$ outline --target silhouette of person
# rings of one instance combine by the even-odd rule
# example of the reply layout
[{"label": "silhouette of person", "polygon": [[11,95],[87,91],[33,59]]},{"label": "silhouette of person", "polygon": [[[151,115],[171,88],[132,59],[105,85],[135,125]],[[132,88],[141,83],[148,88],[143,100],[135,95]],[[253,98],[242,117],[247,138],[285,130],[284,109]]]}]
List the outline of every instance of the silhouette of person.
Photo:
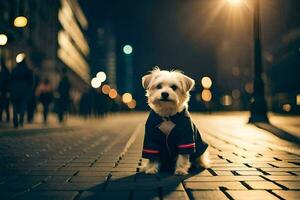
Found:
[{"label": "silhouette of person", "polygon": [[70,83],[68,78],[66,74],[66,69],[63,69],[63,75],[61,80],[58,86],[57,91],[58,95],[57,102],[57,109],[58,119],[61,124],[64,120],[64,115],[67,110],[68,110],[68,106],[70,101],[70,93],[69,95],[70,89]]},{"label": "silhouette of person", "polygon": [[9,101],[10,81],[10,73],[7,67],[6,68],[4,57],[1,57],[0,70],[0,122],[2,122],[2,118],[3,110],[6,114],[6,122],[10,122]]},{"label": "silhouette of person", "polygon": [[49,106],[51,103],[53,99],[53,88],[51,83],[49,79],[44,79],[44,80],[40,82],[40,83],[37,87],[36,91],[36,95],[41,103],[42,103],[43,107],[43,119],[45,124],[47,123],[47,119],[49,110]]},{"label": "silhouette of person", "polygon": [[16,128],[19,126],[23,126],[24,119],[24,115],[26,110],[30,92],[33,86],[33,74],[31,68],[30,70],[28,66],[26,63],[26,58],[25,58],[12,70],[11,79],[11,95],[13,107],[13,119],[14,127]]}]

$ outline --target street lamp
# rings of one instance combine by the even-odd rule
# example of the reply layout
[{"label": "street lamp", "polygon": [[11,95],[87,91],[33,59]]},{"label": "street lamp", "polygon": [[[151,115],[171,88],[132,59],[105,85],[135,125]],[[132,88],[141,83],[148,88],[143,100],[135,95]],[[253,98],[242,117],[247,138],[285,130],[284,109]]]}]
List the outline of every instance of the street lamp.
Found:
[{"label": "street lamp", "polygon": [[[259,0],[253,0],[254,5],[253,14],[253,30],[254,38],[253,36],[254,42],[254,78],[253,91],[251,100],[250,113],[249,123],[262,122],[269,122],[267,115],[267,104],[265,99],[264,88],[264,83],[262,77],[262,64],[261,45],[260,30],[261,32],[260,17],[260,9]],[[227,1],[233,5],[237,5],[235,4],[240,3],[244,0],[229,0]]]},{"label": "street lamp", "polygon": [[262,122],[269,122],[267,115],[267,104],[265,99],[264,88],[264,83],[262,77],[262,65],[261,44],[260,33],[261,29],[260,18],[260,9],[259,0],[254,0],[253,22],[254,42],[254,79],[253,92],[251,101],[250,114],[249,123]]}]

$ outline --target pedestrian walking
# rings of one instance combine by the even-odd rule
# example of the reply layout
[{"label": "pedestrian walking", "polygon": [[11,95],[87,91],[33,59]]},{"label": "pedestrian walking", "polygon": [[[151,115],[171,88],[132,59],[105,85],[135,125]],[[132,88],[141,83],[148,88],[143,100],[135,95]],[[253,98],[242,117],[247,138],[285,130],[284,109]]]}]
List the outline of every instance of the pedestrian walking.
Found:
[{"label": "pedestrian walking", "polygon": [[45,125],[47,122],[48,114],[49,110],[49,106],[51,103],[53,99],[53,88],[51,83],[49,79],[44,79],[44,80],[40,82],[40,83],[37,87],[36,91],[36,95],[39,101],[42,103],[43,107],[43,119]]},{"label": "pedestrian walking", "polygon": [[7,67],[6,68],[4,57],[1,57],[0,70],[0,122],[2,122],[2,116],[4,111],[6,114],[6,122],[9,122],[10,120],[9,101],[10,80],[10,73]]},{"label": "pedestrian walking", "polygon": [[64,117],[65,113],[68,109],[69,104],[70,100],[70,83],[68,78],[66,74],[66,69],[64,69],[63,72],[63,76],[58,86],[57,91],[56,108],[59,122],[61,123],[64,121]]},{"label": "pedestrian walking", "polygon": [[13,119],[14,127],[23,126],[24,119],[24,115],[26,110],[30,92],[33,86],[33,75],[32,71],[28,66],[26,62],[26,58],[25,58],[12,70],[11,79],[11,95],[13,107]]}]

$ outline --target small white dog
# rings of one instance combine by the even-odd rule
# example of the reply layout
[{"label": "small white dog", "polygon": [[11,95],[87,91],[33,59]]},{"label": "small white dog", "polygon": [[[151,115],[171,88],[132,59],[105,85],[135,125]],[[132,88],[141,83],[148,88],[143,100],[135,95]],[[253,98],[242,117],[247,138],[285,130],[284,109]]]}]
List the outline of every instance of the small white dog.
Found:
[{"label": "small white dog", "polygon": [[155,174],[161,169],[174,169],[176,175],[186,175],[192,164],[196,167],[202,167],[207,168],[209,164],[209,157],[207,151],[208,145],[202,140],[199,132],[190,117],[188,110],[188,103],[190,96],[189,92],[194,87],[195,81],[187,76],[178,71],[171,71],[161,70],[156,66],[150,73],[142,78],[142,84],[146,91],[146,95],[148,98],[148,104],[152,110],[146,122],[144,144],[142,157],[150,160],[142,170],[149,174]]}]

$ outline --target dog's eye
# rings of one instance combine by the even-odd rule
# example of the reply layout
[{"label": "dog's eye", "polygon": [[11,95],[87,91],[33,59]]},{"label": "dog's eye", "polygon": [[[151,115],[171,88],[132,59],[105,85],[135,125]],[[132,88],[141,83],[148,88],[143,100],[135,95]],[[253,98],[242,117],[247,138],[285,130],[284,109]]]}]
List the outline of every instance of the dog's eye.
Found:
[{"label": "dog's eye", "polygon": [[161,89],[162,87],[161,83],[160,85],[159,83],[156,87],[157,89]]},{"label": "dog's eye", "polygon": [[171,86],[172,90],[174,90],[175,91],[178,87],[175,85],[173,85]]}]

